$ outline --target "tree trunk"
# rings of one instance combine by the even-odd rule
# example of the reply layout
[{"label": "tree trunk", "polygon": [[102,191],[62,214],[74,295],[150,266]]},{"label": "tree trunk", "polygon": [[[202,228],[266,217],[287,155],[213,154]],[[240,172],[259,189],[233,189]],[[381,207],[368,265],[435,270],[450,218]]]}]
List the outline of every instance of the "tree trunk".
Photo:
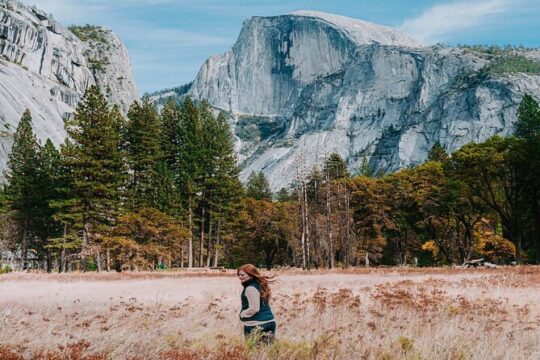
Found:
[{"label": "tree trunk", "polygon": [[47,269],[47,273],[51,273],[52,271],[52,257],[49,251],[48,250],[46,255]]},{"label": "tree trunk", "polygon": [[96,271],[99,273],[101,270],[101,256],[99,248],[96,252]]},{"label": "tree trunk", "polygon": [[106,271],[109,272],[110,270],[110,249],[111,248],[107,247],[106,254]]},{"label": "tree trunk", "polygon": [[188,259],[188,267],[191,268],[193,267],[193,231],[192,214],[191,199],[190,197],[189,204],[188,224],[189,230],[189,238]]},{"label": "tree trunk", "polygon": [[180,268],[184,268],[184,248],[182,245],[181,250],[180,264]]},{"label": "tree trunk", "polygon": [[23,270],[27,270],[28,266],[28,221],[29,223],[27,214],[24,215],[23,226],[23,230],[21,246],[21,261],[23,266]]},{"label": "tree trunk", "polygon": [[266,269],[270,271],[273,263],[273,259],[275,255],[276,251],[275,247],[274,249],[266,251],[265,252],[266,256],[265,257],[265,261]]},{"label": "tree trunk", "polygon": [[198,266],[203,267],[204,265],[203,261],[204,255],[204,236],[205,216],[205,207],[203,204],[200,225],[200,245],[199,262]]},{"label": "tree trunk", "polygon": [[[535,263],[540,265],[540,205],[539,207],[540,193],[539,195],[540,190],[535,189],[533,193],[534,195],[532,201],[532,207],[534,226],[534,232],[533,232],[535,252],[536,252],[535,257]],[[538,179],[535,180],[538,181]]]},{"label": "tree trunk", "polygon": [[331,217],[330,194],[330,184],[328,175],[327,173],[326,194],[326,236],[328,244],[328,266],[330,269],[334,268],[334,249],[332,233],[331,228]]},{"label": "tree trunk", "polygon": [[302,232],[301,236],[302,258],[302,269],[305,270],[307,269],[306,254],[306,234],[306,227],[305,204],[304,198],[305,190],[305,181],[302,181],[301,191],[300,193],[301,199],[300,197],[301,211],[301,220]]},{"label": "tree trunk", "polygon": [[307,190],[304,185],[305,190],[304,193],[304,199],[305,217],[306,233],[305,237],[306,251],[306,265],[308,272],[310,269],[310,248],[309,227],[309,212],[308,203]]},{"label": "tree trunk", "polygon": [[518,236],[515,243],[516,247],[516,261],[518,264],[522,264],[523,263],[522,252],[522,241],[521,236],[518,235]]},{"label": "tree trunk", "polygon": [[214,261],[213,266],[216,267],[218,266],[219,244],[220,246],[220,222],[218,219],[218,222],[216,232],[216,240],[214,250],[215,250],[214,257]]},{"label": "tree trunk", "polygon": [[212,237],[212,225],[209,220],[208,244],[207,251],[206,267],[210,267],[211,263],[211,255]]},{"label": "tree trunk", "polygon": [[348,268],[350,264],[349,261],[351,245],[350,235],[351,231],[350,220],[350,215],[349,211],[350,205],[349,194],[347,188],[345,188],[345,209],[346,225],[345,234],[344,257],[344,268]]},{"label": "tree trunk", "polygon": [[59,264],[59,273],[66,272],[64,267],[65,265],[65,251],[64,247],[62,247],[60,255]]},{"label": "tree trunk", "polygon": [[67,228],[68,228],[67,224],[64,224],[63,231],[62,246],[60,254],[59,265],[59,273],[66,272],[65,253],[65,239],[67,235]]},{"label": "tree trunk", "polygon": [[87,265],[87,248],[89,241],[89,227],[90,227],[89,223],[85,221],[83,225],[83,241],[81,251],[81,265],[82,271],[86,271]]}]

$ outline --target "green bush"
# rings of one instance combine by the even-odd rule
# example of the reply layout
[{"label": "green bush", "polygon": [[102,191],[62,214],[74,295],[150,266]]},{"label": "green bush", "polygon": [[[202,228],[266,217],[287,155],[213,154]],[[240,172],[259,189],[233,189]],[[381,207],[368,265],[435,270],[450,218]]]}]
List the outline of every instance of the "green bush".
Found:
[{"label": "green bush", "polygon": [[97,269],[97,265],[92,256],[90,256],[87,258],[86,265],[86,271],[96,271]]},{"label": "green bush", "polygon": [[11,267],[8,265],[6,265],[0,268],[0,274],[5,274],[13,271]]},{"label": "green bush", "polygon": [[79,26],[73,25],[68,27],[69,30],[82,41],[94,41],[99,43],[108,44],[107,37],[108,31],[98,26],[87,24],[83,26]]},{"label": "green bush", "polygon": [[90,69],[91,69],[97,72],[104,72],[107,65],[109,65],[109,62],[105,60],[101,60],[96,58],[89,58],[88,60]]},{"label": "green bush", "polygon": [[531,50],[531,48],[527,48],[520,45],[520,46],[507,45],[503,46],[491,45],[466,45],[458,44],[457,47],[468,51],[486,55],[499,56],[513,54],[517,52],[515,51],[520,51]]},{"label": "green bush", "polygon": [[540,62],[535,61],[522,55],[514,54],[512,55],[507,55],[497,58],[490,63],[489,68],[489,72],[492,74],[523,73],[534,74],[540,74]]}]

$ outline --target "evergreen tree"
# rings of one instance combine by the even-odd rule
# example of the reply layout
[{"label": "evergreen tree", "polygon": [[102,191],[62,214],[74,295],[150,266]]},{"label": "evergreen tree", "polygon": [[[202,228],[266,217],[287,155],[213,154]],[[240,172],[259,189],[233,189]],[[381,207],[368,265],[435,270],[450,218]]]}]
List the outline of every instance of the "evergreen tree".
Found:
[{"label": "evergreen tree", "polygon": [[14,141],[11,152],[8,159],[8,169],[5,174],[9,184],[7,188],[7,196],[9,200],[10,207],[15,213],[18,231],[17,242],[20,247],[21,253],[21,259],[24,269],[28,268],[28,251],[34,247],[33,241],[36,230],[36,219],[40,203],[40,196],[38,187],[39,183],[39,155],[40,147],[32,130],[32,118],[29,110],[25,110],[14,135]]},{"label": "evergreen tree", "polygon": [[162,212],[168,215],[175,216],[179,216],[181,212],[180,203],[180,197],[174,177],[174,173],[169,168],[169,167],[165,161],[160,161],[155,168],[155,176],[152,180],[152,185],[155,193],[154,206]]},{"label": "evergreen tree", "polygon": [[239,172],[232,134],[223,114],[219,114],[216,119],[212,116],[206,117],[205,128],[206,171],[205,172],[203,188],[208,207],[208,214],[207,221],[209,232],[214,225],[215,240],[209,237],[208,246],[207,265],[210,265],[210,259],[213,251],[214,266],[217,266],[222,232],[231,226],[231,221],[233,214],[241,199],[242,193],[242,186],[239,180]]},{"label": "evergreen tree", "polygon": [[340,154],[336,153],[331,153],[329,157],[325,162],[324,167],[324,173],[328,180],[333,180],[351,177],[348,171],[347,166]]},{"label": "evergreen tree", "polygon": [[55,197],[49,201],[49,206],[53,211],[53,218],[60,226],[60,234],[56,237],[49,240],[48,248],[58,257],[58,272],[68,272],[68,259],[81,251],[83,241],[80,234],[83,228],[82,216],[83,212],[83,202],[81,201],[80,194],[74,186],[73,168],[69,166],[66,160],[74,157],[75,147],[67,138],[60,150],[61,155],[60,162],[55,179]]},{"label": "evergreen tree", "polygon": [[195,105],[188,96],[182,105],[180,117],[178,143],[178,149],[175,156],[177,165],[175,171],[177,171],[178,181],[179,188],[185,201],[190,202],[195,195],[200,190],[198,187],[201,175],[203,164],[203,128],[199,112]]},{"label": "evergreen tree", "polygon": [[125,145],[127,153],[128,163],[131,173],[129,184],[129,201],[131,209],[136,209],[140,207],[157,207],[157,190],[155,182],[157,176],[158,164],[164,159],[161,150],[160,138],[159,117],[154,107],[150,102],[148,98],[144,98],[142,103],[136,102],[133,103],[128,113],[128,122],[126,126],[125,137]]},{"label": "evergreen tree", "polygon": [[540,109],[538,103],[529,95],[525,95],[518,109],[518,119],[515,125],[516,130],[515,134],[518,138],[518,142],[513,150],[513,159],[518,175],[518,179],[525,190],[522,201],[522,209],[530,214],[530,224],[529,228],[534,230],[528,232],[535,252],[534,261],[540,265]]},{"label": "evergreen tree", "polygon": [[172,172],[174,174],[180,174],[179,165],[180,136],[182,135],[180,130],[181,124],[181,118],[182,112],[178,105],[173,97],[170,97],[162,109],[160,119],[160,128],[161,150],[163,154],[163,158],[167,166]]},{"label": "evergreen tree", "polygon": [[446,151],[441,145],[439,141],[437,141],[432,147],[429,152],[428,155],[428,161],[435,161],[442,162],[447,161],[449,157]]},{"label": "evergreen tree", "polygon": [[279,202],[286,202],[295,199],[294,195],[286,188],[281,188],[276,194],[276,200]]},{"label": "evergreen tree", "polygon": [[181,214],[179,186],[180,182],[180,176],[182,173],[179,168],[181,163],[180,158],[180,138],[182,134],[180,130],[181,126],[181,122],[182,112],[175,99],[171,96],[165,104],[161,112],[160,121],[160,130],[159,135],[161,142],[162,163],[158,164],[156,181],[159,188],[158,201],[160,210],[168,214]]},{"label": "evergreen tree", "polygon": [[540,137],[540,112],[538,103],[528,94],[523,97],[523,98],[518,108],[518,119],[515,125],[515,135],[520,138],[528,139],[532,139]]},{"label": "evergreen tree", "polygon": [[373,177],[373,172],[369,164],[366,156],[365,155],[362,159],[361,168],[360,166],[359,174],[357,175],[362,176],[369,177]]},{"label": "evergreen tree", "polygon": [[246,196],[253,199],[257,200],[261,200],[272,201],[272,194],[268,180],[262,171],[257,172],[252,172],[249,176],[246,183]]},{"label": "evergreen tree", "polygon": [[58,235],[60,229],[60,225],[54,218],[54,209],[49,206],[50,202],[58,199],[59,195],[56,188],[56,182],[58,178],[61,161],[61,155],[49,138],[39,152],[39,158],[40,162],[38,178],[39,199],[38,212],[36,218],[38,225],[36,237],[38,244],[38,253],[46,257],[47,270],[49,273],[52,269],[52,254],[50,250],[50,240]]},{"label": "evergreen tree", "polygon": [[64,165],[68,168],[73,180],[71,184],[72,188],[72,198],[79,203],[69,207],[70,211],[79,212],[82,222],[83,237],[82,252],[82,260],[83,270],[86,269],[86,257],[91,250],[96,255],[97,269],[100,269],[99,233],[112,223],[117,215],[122,197],[121,191],[125,185],[125,167],[123,162],[124,158],[120,148],[121,144],[120,132],[122,120],[117,110],[109,108],[108,103],[97,87],[91,86],[78,104],[74,119],[66,123],[66,129],[72,143],[64,150]]},{"label": "evergreen tree", "polygon": [[174,155],[174,165],[173,170],[176,180],[178,190],[180,194],[183,206],[187,211],[187,217],[189,234],[188,249],[188,263],[189,267],[193,267],[193,214],[198,202],[196,198],[202,194],[200,185],[203,157],[203,130],[199,112],[195,105],[189,97],[186,97],[181,107],[177,142],[178,146]]}]

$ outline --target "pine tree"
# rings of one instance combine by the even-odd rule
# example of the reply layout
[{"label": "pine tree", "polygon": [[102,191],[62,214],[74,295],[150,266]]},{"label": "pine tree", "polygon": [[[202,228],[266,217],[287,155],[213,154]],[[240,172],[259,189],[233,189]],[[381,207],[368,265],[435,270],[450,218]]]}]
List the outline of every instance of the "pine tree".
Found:
[{"label": "pine tree", "polygon": [[155,181],[158,175],[157,170],[159,163],[164,159],[161,150],[160,138],[159,117],[154,107],[150,102],[148,98],[144,98],[142,103],[136,102],[133,103],[128,113],[128,121],[125,132],[125,145],[127,153],[128,163],[131,173],[129,184],[129,201],[131,209],[137,209],[141,207],[157,207],[157,192],[159,189],[155,187]]},{"label": "pine tree", "polygon": [[286,188],[281,188],[276,194],[276,200],[279,202],[285,202],[290,201],[292,200],[294,195]]},{"label": "pine tree", "polygon": [[428,154],[428,161],[434,161],[443,162],[449,159],[449,157],[446,151],[441,145],[439,141],[438,141],[433,145]]},{"label": "pine tree", "polygon": [[178,167],[180,162],[179,155],[181,130],[180,132],[181,122],[181,118],[182,112],[178,105],[172,96],[165,104],[161,112],[160,121],[160,128],[161,150],[163,154],[163,158],[167,166],[175,176],[181,174]]},{"label": "pine tree", "polygon": [[10,204],[10,208],[15,211],[18,230],[19,234],[17,242],[20,246],[23,269],[28,269],[28,252],[35,245],[32,241],[34,235],[36,231],[36,217],[38,210],[40,199],[38,186],[39,162],[39,153],[40,147],[32,130],[32,118],[29,110],[25,110],[14,135],[14,142],[8,160],[8,169],[5,174],[9,184],[7,188],[7,195]]},{"label": "pine tree", "polygon": [[217,266],[221,244],[221,233],[230,226],[234,211],[240,202],[242,193],[242,188],[239,178],[239,172],[232,134],[223,114],[219,114],[217,118],[206,116],[205,131],[206,169],[203,186],[208,206],[208,216],[207,220],[209,231],[214,227],[215,240],[209,236],[208,242],[207,265],[210,265],[211,252],[214,251],[214,266]]},{"label": "pine tree", "polygon": [[52,271],[52,254],[50,248],[50,240],[59,235],[60,225],[54,218],[54,209],[49,206],[49,203],[59,198],[59,195],[56,188],[56,182],[59,175],[61,160],[61,155],[49,138],[39,153],[39,159],[40,163],[38,177],[38,186],[39,202],[36,216],[37,226],[36,238],[38,242],[38,254],[46,256],[47,272]]},{"label": "pine tree", "polygon": [[515,125],[518,142],[512,151],[513,155],[513,162],[519,175],[517,180],[521,182],[521,187],[526,189],[522,201],[522,211],[530,213],[531,224],[530,228],[535,230],[531,232],[532,243],[535,250],[535,262],[540,265],[540,109],[538,103],[529,95],[525,95],[518,108],[518,119]]},{"label": "pine tree", "polygon": [[97,234],[115,221],[122,197],[121,189],[124,187],[125,175],[124,157],[120,149],[121,143],[120,132],[122,120],[117,110],[109,108],[108,103],[97,87],[91,86],[79,103],[73,120],[67,122],[66,130],[71,140],[71,144],[64,153],[64,163],[73,178],[72,185],[72,198],[80,203],[71,207],[71,211],[80,212],[83,230],[82,259],[83,270],[86,269],[86,257],[92,249],[96,257],[97,269],[100,270],[100,252]]},{"label": "pine tree", "polygon": [[347,166],[340,154],[336,153],[331,153],[329,157],[325,162],[324,167],[324,174],[327,174],[328,179],[331,180],[346,178],[351,177],[348,171]]},{"label": "pine tree", "polygon": [[203,132],[202,125],[198,110],[188,96],[182,103],[179,126],[178,147],[176,151],[173,171],[176,177],[177,187],[180,194],[183,206],[187,211],[187,217],[189,233],[188,250],[188,261],[189,267],[193,267],[193,214],[197,204],[197,197],[201,195],[200,183],[202,167],[203,155],[202,147],[203,141]]},{"label": "pine tree", "polygon": [[518,108],[518,120],[515,125],[515,135],[520,138],[531,139],[536,137],[537,139],[540,135],[540,112],[538,103],[528,94],[523,97],[523,98]]},{"label": "pine tree", "polygon": [[[157,202],[157,208],[161,211],[169,215],[174,216],[179,220],[186,215],[186,201],[182,202],[182,197],[180,188],[183,183],[184,175],[180,167],[182,164],[181,158],[182,154],[180,148],[182,133],[181,129],[183,112],[173,97],[170,97],[164,106],[160,114],[159,135],[161,147],[162,161],[157,165],[154,186],[156,190]],[[185,249],[181,248],[181,265],[184,266],[183,257]],[[192,249],[192,236],[189,236],[190,241]],[[191,224],[188,213],[188,223]],[[190,226],[190,235],[192,230]]]},{"label": "pine tree", "polygon": [[48,248],[58,256],[58,272],[68,272],[68,258],[80,252],[83,244],[80,234],[83,228],[83,203],[74,185],[73,168],[69,166],[66,160],[74,157],[75,147],[67,138],[60,148],[61,158],[55,179],[55,197],[49,201],[49,206],[53,211],[53,218],[60,226],[60,234],[56,237],[49,240]]},{"label": "pine tree", "polygon": [[181,213],[180,195],[175,182],[174,175],[165,161],[160,161],[155,168],[155,176],[152,180],[152,184],[155,194],[155,199],[154,206],[162,212],[168,215],[179,217]]},{"label": "pine tree", "polygon": [[260,200],[272,201],[272,194],[268,180],[262,171],[257,172],[252,172],[249,176],[246,183],[246,196],[253,199]]},{"label": "pine tree", "polygon": [[366,157],[364,156],[362,159],[362,161],[359,172],[358,176],[373,177],[373,172]]}]

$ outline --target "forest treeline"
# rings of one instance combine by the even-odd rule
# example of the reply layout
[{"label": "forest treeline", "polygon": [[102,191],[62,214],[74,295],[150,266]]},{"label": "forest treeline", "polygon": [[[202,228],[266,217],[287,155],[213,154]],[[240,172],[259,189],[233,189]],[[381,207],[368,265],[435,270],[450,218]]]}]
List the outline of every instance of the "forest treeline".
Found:
[{"label": "forest treeline", "polygon": [[233,138],[224,114],[215,115],[208,102],[195,103],[188,96],[180,104],[170,98],[159,113],[148,98],[133,103],[125,119],[115,106],[111,108],[97,87],[91,87],[81,100],[73,117],[66,121],[67,138],[58,150],[49,139],[42,146],[33,134],[30,111],[25,111],[16,131],[1,199],[1,249],[5,257],[14,255],[23,268],[42,268],[48,271],[93,270],[148,270],[181,267],[234,266],[246,262],[267,266],[293,266],[307,269],[375,265],[410,265],[425,266],[455,264],[481,257],[496,263],[540,263],[540,113],[538,105],[531,96],[525,95],[519,107],[514,137],[495,136],[482,143],[467,145],[450,155],[437,143],[432,147],[426,163],[391,174],[373,174],[365,160],[358,175],[351,176],[339,154],[331,154],[320,168],[313,168],[303,176],[299,176],[291,187],[273,195],[263,172],[251,173],[244,187],[240,182]]}]

